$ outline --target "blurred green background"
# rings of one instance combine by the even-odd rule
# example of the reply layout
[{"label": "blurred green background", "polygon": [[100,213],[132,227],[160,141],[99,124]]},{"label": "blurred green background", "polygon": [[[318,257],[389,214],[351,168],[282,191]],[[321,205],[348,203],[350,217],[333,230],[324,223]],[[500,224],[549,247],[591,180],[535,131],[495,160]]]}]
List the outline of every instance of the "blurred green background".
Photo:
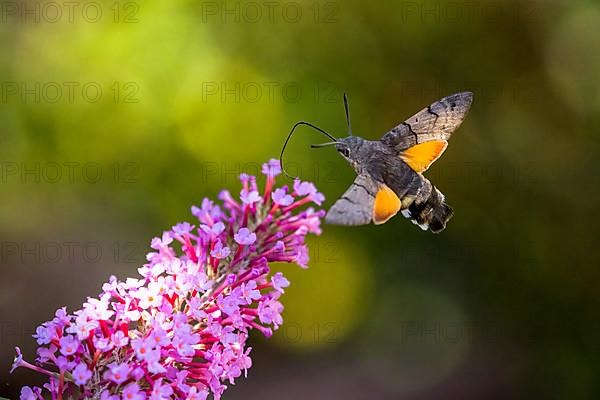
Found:
[{"label": "blurred green background", "polygon": [[[34,359],[33,329],[65,304],[72,312],[89,296],[95,296],[110,275],[135,276],[152,238],[179,221],[193,221],[188,208],[225,188],[237,193],[239,172],[255,173],[262,162],[278,155],[283,140],[294,121],[309,120],[339,136],[346,134],[341,94],[348,92],[354,133],[373,140],[426,105],[456,91],[474,91],[474,106],[444,155],[426,174],[443,192],[456,214],[442,235],[423,232],[400,216],[379,227],[344,228],[325,226],[323,236],[311,239],[311,268],[306,271],[282,265],[293,284],[284,297],[286,323],[270,342],[255,336],[252,370],[224,395],[229,399],[385,399],[550,398],[589,399],[600,398],[599,284],[597,232],[600,75],[600,5],[594,1],[394,1],[196,2],[191,0],[100,2],[2,2],[0,30],[0,246],[0,395],[14,399],[21,385],[40,383],[40,377],[22,369],[8,375],[15,344],[23,347],[26,358]],[[308,131],[299,133],[288,148],[289,171],[317,184],[330,206],[352,181],[354,173],[333,150],[310,150],[308,145],[324,139]]]}]

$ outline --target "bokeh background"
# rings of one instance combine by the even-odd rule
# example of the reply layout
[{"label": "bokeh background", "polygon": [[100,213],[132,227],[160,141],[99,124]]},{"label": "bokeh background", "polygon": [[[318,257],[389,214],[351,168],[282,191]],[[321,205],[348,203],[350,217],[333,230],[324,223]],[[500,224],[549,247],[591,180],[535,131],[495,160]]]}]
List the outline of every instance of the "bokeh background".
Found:
[{"label": "bokeh background", "polygon": [[[354,133],[373,140],[426,105],[461,89],[475,92],[474,106],[444,155],[426,174],[445,194],[456,214],[442,235],[422,231],[400,217],[378,227],[345,228],[326,226],[323,235],[310,241],[312,261],[307,271],[283,265],[293,283],[284,298],[286,323],[271,341],[253,338],[254,367],[226,393],[225,399],[391,399],[550,398],[591,399],[600,397],[598,229],[598,163],[600,91],[600,7],[596,1],[327,1],[261,2],[173,0],[169,1],[91,2],[2,1],[0,31],[0,324],[0,396],[15,398],[21,385],[39,383],[41,378],[23,368],[9,375],[15,345],[22,347],[27,358],[34,358],[33,330],[63,305],[74,311],[114,273],[121,278],[135,275],[152,238],[179,221],[193,221],[188,208],[224,188],[236,191],[238,173],[255,173],[262,162],[278,155],[283,140],[294,121],[309,120],[339,136],[346,133],[341,93],[348,92]],[[332,149],[310,150],[308,145],[325,139],[307,130],[294,137],[286,157],[291,172],[316,183],[331,205],[353,180],[353,172]]]}]

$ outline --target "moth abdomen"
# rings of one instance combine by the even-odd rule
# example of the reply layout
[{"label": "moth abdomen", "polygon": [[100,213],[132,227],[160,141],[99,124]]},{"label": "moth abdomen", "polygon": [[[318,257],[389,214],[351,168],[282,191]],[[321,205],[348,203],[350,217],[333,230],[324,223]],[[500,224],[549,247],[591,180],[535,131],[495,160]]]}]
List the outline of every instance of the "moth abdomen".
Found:
[{"label": "moth abdomen", "polygon": [[440,206],[436,209],[434,211],[435,214],[433,216],[431,222],[429,226],[431,231],[434,233],[440,232],[445,229],[447,223],[453,215],[453,210],[450,206],[443,202],[442,202]]},{"label": "moth abdomen", "polygon": [[444,196],[437,188],[433,187],[431,193],[425,201],[414,200],[403,214],[405,217],[410,218],[412,222],[418,225],[424,230],[430,229],[434,233],[438,233],[445,229],[447,223],[453,215],[453,210],[447,203],[446,205]]}]

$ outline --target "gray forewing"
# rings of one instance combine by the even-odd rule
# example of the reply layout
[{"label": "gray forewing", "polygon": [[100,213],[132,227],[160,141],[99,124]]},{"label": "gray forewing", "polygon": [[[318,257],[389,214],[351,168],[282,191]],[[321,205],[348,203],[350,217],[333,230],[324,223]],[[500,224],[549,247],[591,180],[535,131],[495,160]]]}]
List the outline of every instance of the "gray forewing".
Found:
[{"label": "gray forewing", "polygon": [[437,102],[433,103],[391,130],[384,135],[381,140],[385,144],[399,151],[406,149],[417,144],[433,140],[448,140],[451,135],[460,125],[464,119],[472,103],[473,95],[471,92],[462,92],[444,98]]},{"label": "gray forewing", "polygon": [[347,225],[364,225],[371,222],[375,196],[378,189],[378,184],[366,173],[359,174],[348,190],[340,197],[330,209],[327,214],[325,220],[328,224]]}]

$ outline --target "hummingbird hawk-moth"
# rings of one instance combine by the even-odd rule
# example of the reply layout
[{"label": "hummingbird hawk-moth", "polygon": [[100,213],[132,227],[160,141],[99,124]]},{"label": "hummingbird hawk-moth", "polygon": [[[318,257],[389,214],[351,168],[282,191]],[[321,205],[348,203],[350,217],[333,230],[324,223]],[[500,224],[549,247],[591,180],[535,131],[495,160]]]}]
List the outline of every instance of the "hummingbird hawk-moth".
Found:
[{"label": "hummingbird hawk-moth", "polygon": [[453,210],[445,201],[445,197],[423,174],[442,154],[446,148],[451,135],[461,124],[472,103],[473,97],[472,92],[462,92],[448,96],[428,106],[389,131],[379,140],[373,141],[352,135],[347,98],[344,94],[344,102],[349,136],[338,139],[313,124],[303,121],[296,123],[289,134],[282,149],[280,160],[291,135],[298,126],[306,125],[328,136],[332,142],[315,145],[310,147],[335,146],[336,150],[351,164],[358,175],[350,187],[334,204],[327,213],[325,220],[329,224],[348,225],[383,224],[400,211],[405,216],[424,230],[430,229],[434,234],[442,231],[453,214]]}]

